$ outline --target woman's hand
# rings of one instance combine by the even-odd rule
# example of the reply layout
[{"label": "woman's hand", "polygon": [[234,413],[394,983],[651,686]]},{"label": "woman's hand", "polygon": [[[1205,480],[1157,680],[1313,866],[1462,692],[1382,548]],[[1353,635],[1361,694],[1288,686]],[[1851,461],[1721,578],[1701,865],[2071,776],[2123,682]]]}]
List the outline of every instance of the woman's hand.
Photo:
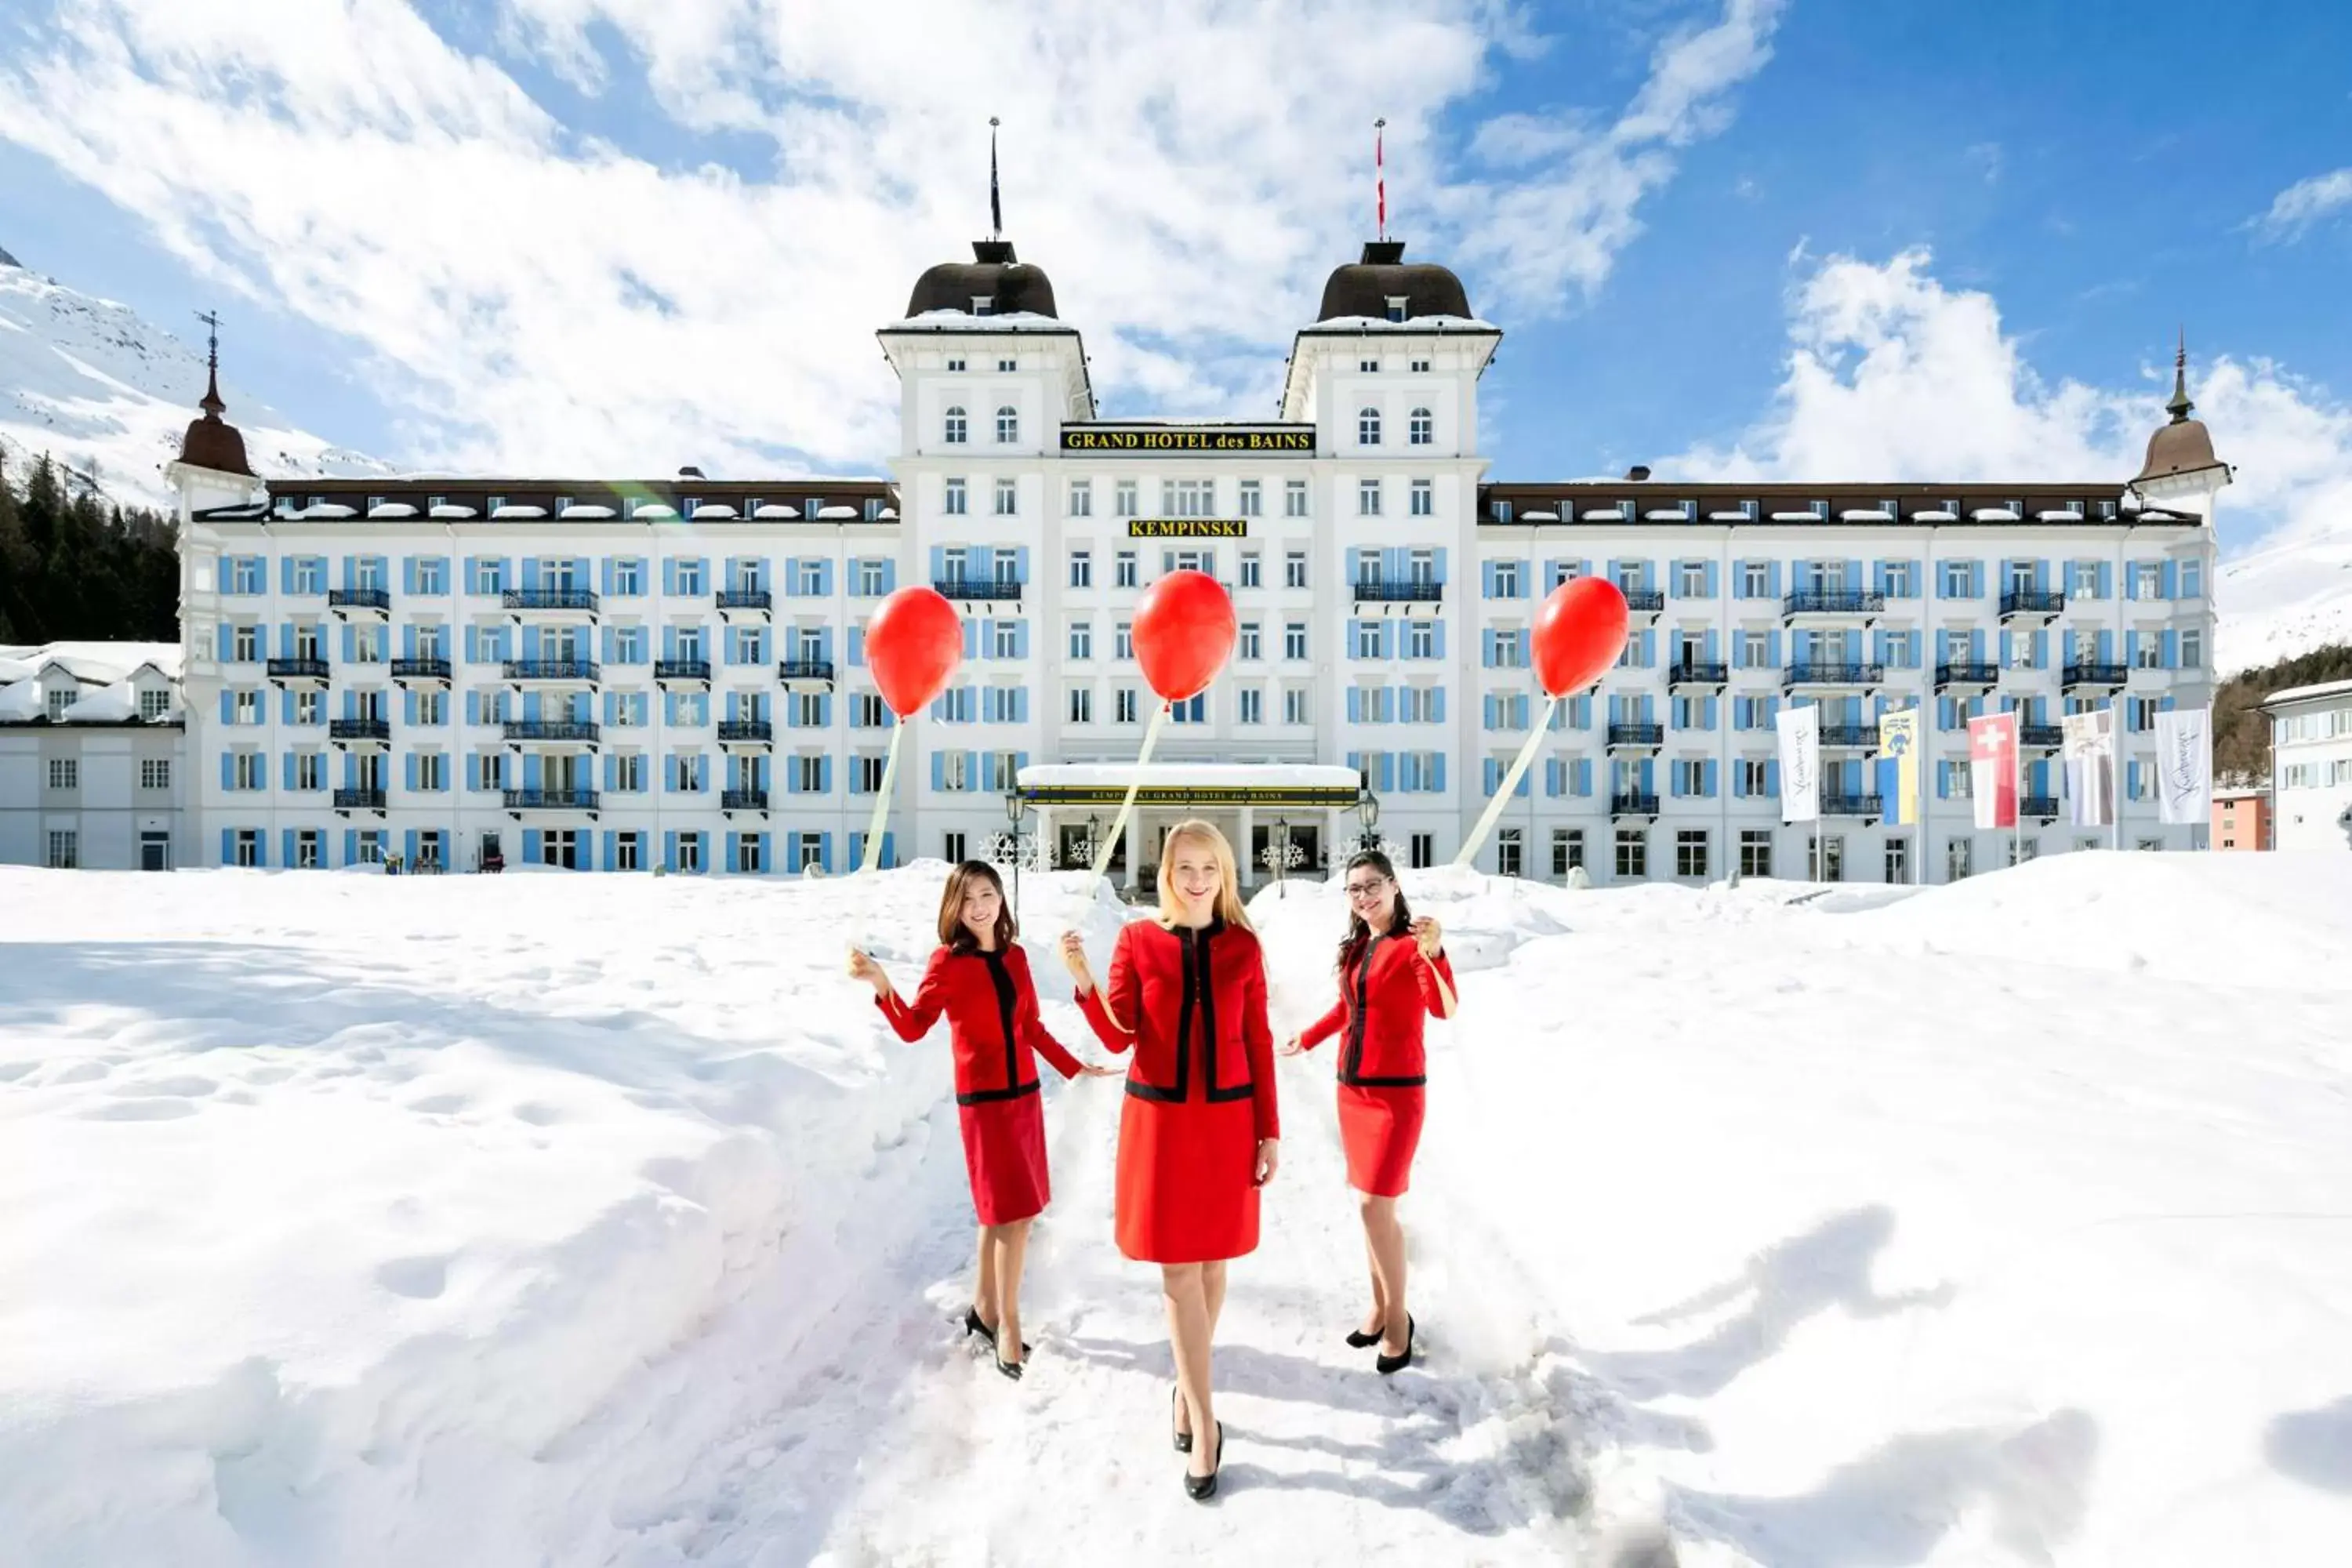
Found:
[{"label": "woman's hand", "polygon": [[849,974],[854,978],[869,984],[874,989],[877,997],[887,997],[891,992],[891,984],[887,973],[879,964],[863,951],[853,946],[850,950],[847,967]]},{"label": "woman's hand", "polygon": [[1262,1139],[1257,1145],[1255,1184],[1261,1187],[1269,1184],[1276,1174],[1279,1162],[1278,1139]]},{"label": "woman's hand", "polygon": [[1093,1063],[1082,1063],[1080,1070],[1083,1076],[1097,1078],[1121,1076],[1122,1068],[1113,1066]]},{"label": "woman's hand", "polygon": [[1434,959],[1443,948],[1443,929],[1439,921],[1433,918],[1423,916],[1413,919],[1409,928],[1417,942],[1421,955],[1426,959]]},{"label": "woman's hand", "polygon": [[1091,993],[1096,987],[1080,934],[1074,930],[1064,933],[1059,943],[1061,955],[1080,995]]},{"label": "woman's hand", "polygon": [[1294,1034],[1287,1037],[1276,1047],[1276,1055],[1286,1057],[1300,1055],[1303,1049],[1298,1034]]}]

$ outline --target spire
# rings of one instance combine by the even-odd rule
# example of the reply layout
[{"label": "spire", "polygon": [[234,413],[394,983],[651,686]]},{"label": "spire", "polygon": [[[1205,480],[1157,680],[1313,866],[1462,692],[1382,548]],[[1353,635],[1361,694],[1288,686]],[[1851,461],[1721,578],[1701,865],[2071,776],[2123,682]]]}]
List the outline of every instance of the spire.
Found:
[{"label": "spire", "polygon": [[208,328],[208,382],[206,393],[199,406],[215,419],[225,411],[225,404],[219,395],[217,388],[217,337],[218,317],[216,311],[197,312],[197,319],[206,323]]},{"label": "spire", "polygon": [[252,476],[240,432],[221,418],[226,407],[217,388],[217,312],[206,310],[196,315],[208,327],[207,388],[200,404],[201,416],[187,426],[178,460],[191,466],[233,475]]},{"label": "spire", "polygon": [[992,116],[989,121],[991,129],[990,194],[992,239],[1001,240],[1003,237],[1003,224],[997,153],[997,129],[1000,123],[997,117]]},{"label": "spire", "polygon": [[2181,329],[2176,356],[2176,379],[2172,395],[2166,405],[2171,416],[2171,423],[2178,424],[2187,421],[2194,405],[2185,390],[2185,324]]}]

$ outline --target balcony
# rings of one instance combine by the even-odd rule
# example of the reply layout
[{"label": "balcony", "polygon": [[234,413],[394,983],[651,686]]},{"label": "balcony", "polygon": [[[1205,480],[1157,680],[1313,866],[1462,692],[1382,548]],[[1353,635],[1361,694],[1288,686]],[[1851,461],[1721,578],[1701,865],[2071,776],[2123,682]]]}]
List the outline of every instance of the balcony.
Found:
[{"label": "balcony", "polygon": [[763,789],[726,789],[721,794],[721,812],[730,815],[739,812],[755,812],[764,816],[769,812],[769,792]]},{"label": "balcony", "polygon": [[335,718],[330,721],[329,736],[330,742],[340,746],[387,747],[390,740],[390,727],[388,720],[382,718]]},{"label": "balcony", "polygon": [[383,816],[386,809],[386,792],[379,788],[337,788],[332,793],[332,807],[339,814],[347,816],[353,811],[371,811]]},{"label": "balcony", "polygon": [[835,666],[832,661],[822,659],[782,660],[778,667],[779,679],[787,686],[820,684],[830,689],[835,681]]},{"label": "balcony", "polygon": [[689,687],[708,689],[711,679],[711,664],[705,658],[657,660],[653,668],[656,682],[667,689],[674,687]]},{"label": "balcony", "polygon": [[507,660],[503,662],[503,678],[513,684],[597,684],[601,674],[599,668],[593,661],[572,659],[541,659]]},{"label": "balcony", "polygon": [[1885,612],[1885,595],[1874,592],[1840,590],[1807,590],[1789,594],[1783,600],[1782,616],[1785,623],[1801,620],[1822,621],[1859,619],[1866,624]]},{"label": "balcony", "polygon": [[1793,690],[1802,688],[1845,688],[1875,686],[1884,680],[1884,666],[1876,663],[1825,662],[1801,662],[1786,667],[1783,673],[1783,690]]},{"label": "balcony", "polygon": [[330,666],[324,658],[312,657],[270,658],[266,666],[268,679],[281,686],[299,684],[325,685],[330,679]]},{"label": "balcony", "polygon": [[2001,595],[1999,606],[2000,618],[2005,625],[2013,621],[2046,623],[2063,612],[2065,605],[2064,593],[2030,590],[2015,590]]},{"label": "balcony", "polygon": [[730,720],[721,721],[718,727],[718,740],[722,746],[745,747],[767,747],[772,743],[772,724],[765,720]]},{"label": "balcony", "polygon": [[391,607],[389,591],[380,588],[345,588],[330,590],[327,596],[329,608],[341,618],[349,618],[353,616],[372,616],[380,620],[388,620]]},{"label": "balcony", "polygon": [[1935,668],[1935,687],[1938,694],[1954,688],[1990,689],[1997,682],[1999,671],[1992,662],[1939,662]]},{"label": "balcony", "polygon": [[504,741],[519,749],[526,743],[581,744],[594,749],[600,742],[600,727],[596,723],[572,720],[507,721],[502,726]]},{"label": "balcony", "polygon": [[1653,820],[1658,816],[1659,797],[1654,793],[1612,793],[1611,799],[1611,814],[1612,817],[1637,817]]},{"label": "balcony", "polygon": [[1443,600],[1444,585],[1438,583],[1381,578],[1357,577],[1351,584],[1352,601],[1357,604],[1402,604],[1439,603]]},{"label": "balcony", "polygon": [[1819,745],[1823,750],[1861,751],[1874,752],[1878,746],[1878,731],[1874,724],[1824,724],[1819,730]]},{"label": "balcony", "polygon": [[1820,811],[1822,817],[1853,817],[1874,821],[1883,815],[1883,799],[1878,794],[1838,795],[1824,794],[1820,800]]},{"label": "balcony", "polygon": [[1024,597],[1024,584],[1008,579],[983,578],[955,576],[933,580],[932,586],[942,596],[954,601],[971,602],[1019,601]]},{"label": "balcony", "polygon": [[1649,722],[1612,722],[1607,726],[1605,741],[1607,750],[1611,752],[1633,751],[1655,752],[1663,746],[1664,731],[1663,724]]},{"label": "balcony", "polygon": [[2126,679],[2126,668],[2119,662],[2069,662],[2063,668],[2061,687],[2070,689],[2089,686],[2120,690]]},{"label": "balcony", "polygon": [[1668,667],[1667,678],[1669,689],[1696,688],[1721,690],[1727,682],[1727,666],[1722,662],[1691,661],[1674,663]]},{"label": "balcony", "polygon": [[506,589],[501,595],[502,605],[519,621],[526,615],[557,617],[581,616],[593,620],[598,615],[599,596],[592,591],[574,588]]},{"label": "balcony", "polygon": [[2053,795],[2025,795],[2019,798],[2018,809],[2021,819],[2032,818],[2044,823],[2053,822],[2062,815],[2060,798]]},{"label": "balcony", "polygon": [[506,790],[502,792],[504,809],[518,817],[525,812],[583,813],[593,817],[600,808],[599,792],[583,788]]},{"label": "balcony", "polygon": [[2053,752],[2063,749],[2063,726],[2049,724],[2023,724],[2020,730],[2020,744],[2021,749],[2029,751]]},{"label": "balcony", "polygon": [[1634,624],[1647,624],[1655,621],[1664,609],[1665,596],[1663,591],[1645,589],[1621,589],[1627,602],[1629,616]]},{"label": "balcony", "polygon": [[404,685],[410,682],[437,683],[446,687],[452,682],[452,664],[446,658],[428,657],[422,658],[396,658],[391,662],[392,679]]},{"label": "balcony", "polygon": [[772,608],[772,593],[766,589],[740,588],[720,590],[715,595],[717,609],[723,618],[749,617],[755,615],[764,619],[771,616]]}]

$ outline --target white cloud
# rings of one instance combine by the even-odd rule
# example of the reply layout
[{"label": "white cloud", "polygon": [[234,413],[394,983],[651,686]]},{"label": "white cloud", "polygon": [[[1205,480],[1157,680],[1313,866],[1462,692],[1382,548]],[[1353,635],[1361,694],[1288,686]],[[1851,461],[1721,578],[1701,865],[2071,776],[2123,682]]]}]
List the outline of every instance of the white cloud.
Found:
[{"label": "white cloud", "polygon": [[1546,310],[1601,284],[1681,147],[1726,123],[1730,89],[1764,65],[1780,0],[1725,0],[1720,22],[1668,38],[1628,107],[1600,132],[1569,108],[1496,132],[1486,144],[1520,159],[1507,180],[1451,184],[1426,173],[1450,159],[1440,116],[1482,89],[1492,56],[1528,49],[1522,20],[1485,0],[1325,0],[1289,5],[1162,0],[814,5],[791,0],[504,0],[494,36],[592,93],[635,71],[677,127],[766,138],[777,166],[755,174],[649,162],[561,124],[495,61],[454,47],[403,1],[59,0],[31,47],[0,70],[0,130],[142,216],[198,275],[344,333],[396,409],[414,459],[450,465],[656,470],[696,460],[720,471],[875,461],[895,444],[897,394],[871,332],[903,310],[913,278],[982,228],[986,115],[1004,117],[1008,230],[1053,275],[1063,314],[1087,332],[1097,389],[1180,410],[1269,402],[1282,347],[1370,221],[1369,121],[1388,116],[1391,208],[1415,252],[1464,263],[1482,310]]},{"label": "white cloud", "polygon": [[[2116,488],[2143,466],[2147,438],[2164,419],[2171,366],[2147,366],[2128,388],[2042,379],[2027,362],[1989,293],[1948,289],[1931,274],[1929,252],[1915,247],[1880,264],[1836,255],[1802,275],[1790,297],[1790,357],[1769,411],[1727,447],[1701,446],[1656,465],[1662,474],[1730,479],[2039,479],[2096,482]],[[2332,639],[2352,638],[2352,405],[2270,361],[2223,356],[2192,366],[2191,392],[2221,457],[2237,470],[2216,511],[2221,542],[2231,561],[2221,585],[2222,657],[2231,668],[2262,661]]]},{"label": "white cloud", "polygon": [[2255,221],[2255,226],[2268,239],[2290,241],[2300,237],[2310,226],[2338,213],[2352,209],[2352,166],[2304,179],[2278,194],[2268,211]]}]

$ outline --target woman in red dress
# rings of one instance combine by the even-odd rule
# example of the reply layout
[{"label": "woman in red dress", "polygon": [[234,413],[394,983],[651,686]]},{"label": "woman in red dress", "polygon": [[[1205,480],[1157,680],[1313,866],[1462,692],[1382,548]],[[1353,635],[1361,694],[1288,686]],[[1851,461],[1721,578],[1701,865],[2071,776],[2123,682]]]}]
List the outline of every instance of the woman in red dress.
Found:
[{"label": "woman in red dress", "polygon": [[1339,999],[1328,1014],[1282,1048],[1290,1055],[1343,1033],[1345,1042],[1338,1067],[1338,1114],[1349,1184],[1359,1193],[1372,1285],[1372,1305],[1359,1329],[1346,1337],[1354,1349],[1380,1345],[1375,1368],[1385,1375],[1401,1370],[1412,1360],[1414,1324],[1407,1304],[1405,1244],[1395,1202],[1405,1193],[1423,1123],[1425,1075],[1423,1016],[1451,1017],[1457,994],[1438,921],[1412,917],[1387,856],[1367,848],[1349,859],[1343,882],[1350,910],[1350,926],[1339,955]]},{"label": "woman in red dress", "polygon": [[1116,1237],[1125,1257],[1161,1265],[1164,1300],[1178,1381],[1172,1402],[1176,1448],[1188,1454],[1185,1489],[1197,1500],[1213,1495],[1222,1462],[1223,1434],[1212,1405],[1211,1349],[1226,1288],[1226,1260],[1254,1251],[1259,1236],[1259,1191],[1276,1172],[1279,1134],[1264,960],[1240,900],[1233,851],[1222,834],[1204,821],[1183,821],[1164,841],[1159,874],[1160,919],[1129,923],[1118,935],[1105,990],[1097,990],[1076,932],[1062,940],[1085,1016],[1109,1050],[1132,1051],[1117,1156]]},{"label": "woman in red dress", "polygon": [[911,1003],[899,999],[881,966],[861,950],[851,949],[850,973],[874,986],[877,1005],[902,1040],[921,1040],[944,1013],[950,1023],[959,1115],[973,1201],[980,1226],[978,1286],[963,1326],[992,1346],[999,1372],[1018,1380],[1029,1347],[1021,1341],[1018,1295],[1029,1227],[1051,1199],[1035,1056],[1042,1055],[1065,1077],[1113,1075],[1114,1068],[1082,1065],[1045,1030],[1025,957],[997,874],[986,862],[966,861],[952,869],[937,918],[940,941]]}]

